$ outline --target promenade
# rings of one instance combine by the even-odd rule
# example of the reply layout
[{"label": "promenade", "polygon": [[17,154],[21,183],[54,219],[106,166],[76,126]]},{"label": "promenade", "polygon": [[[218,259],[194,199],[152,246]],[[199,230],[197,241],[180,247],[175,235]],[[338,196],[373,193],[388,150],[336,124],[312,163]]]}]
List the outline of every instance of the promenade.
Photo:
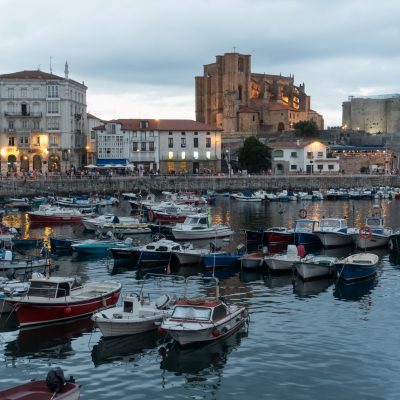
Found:
[{"label": "promenade", "polygon": [[138,176],[115,176],[111,177],[105,176],[91,177],[71,176],[73,177],[60,176],[29,178],[18,177],[2,178],[0,182],[0,197],[30,197],[48,195],[92,194],[118,194],[124,192],[146,192],[150,191],[155,193],[163,191],[203,191],[210,189],[220,192],[229,191],[238,191],[242,189],[256,190],[260,189],[273,190],[289,189],[296,190],[315,190],[332,188],[371,187],[389,186],[400,187],[400,177],[396,175],[317,175],[244,175],[224,176],[198,175],[176,176],[172,175]]}]

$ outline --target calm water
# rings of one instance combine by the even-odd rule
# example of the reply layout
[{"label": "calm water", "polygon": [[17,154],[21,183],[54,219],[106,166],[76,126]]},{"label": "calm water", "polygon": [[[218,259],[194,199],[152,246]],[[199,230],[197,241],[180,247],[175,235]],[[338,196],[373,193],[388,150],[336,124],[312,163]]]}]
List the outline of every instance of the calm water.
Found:
[{"label": "calm water", "polygon": [[[0,337],[0,389],[34,378],[45,377],[50,367],[61,366],[67,375],[73,374],[83,387],[81,399],[143,399],[147,398],[168,399],[234,399],[245,398],[296,399],[397,399],[400,388],[400,352],[398,344],[400,337],[400,322],[398,307],[400,296],[400,262],[383,249],[376,253],[381,257],[379,274],[375,280],[353,285],[335,285],[330,279],[304,283],[289,276],[270,277],[257,273],[236,273],[222,280],[222,291],[231,301],[245,304],[250,312],[251,319],[248,329],[216,344],[185,350],[167,344],[155,334],[104,340],[89,320],[80,320],[66,325],[18,332],[14,320],[2,318]],[[346,215],[351,223],[360,224],[370,209],[372,202],[324,202],[301,204],[242,204],[220,197],[216,206],[209,209],[215,222],[228,222],[238,232],[228,247],[233,248],[244,239],[240,231],[247,227],[282,226],[292,225],[301,208],[307,208],[310,217]],[[138,291],[139,284],[136,271],[114,270],[107,260],[73,260],[67,255],[54,260],[59,267],[58,275],[72,274],[80,276],[84,282],[102,279],[115,279],[123,282],[124,292]],[[54,233],[83,236],[82,227],[44,227],[30,226],[30,235],[46,237]],[[387,226],[400,227],[400,200],[380,202]],[[26,233],[27,228],[25,215],[7,218],[15,224],[22,224]],[[116,211],[120,216],[129,213],[128,204],[122,204]],[[158,350],[162,344],[169,348],[166,356],[161,356]],[[158,286],[150,283],[149,290],[160,291]],[[347,249],[329,253],[343,254]],[[181,271],[185,275],[199,271]]]}]

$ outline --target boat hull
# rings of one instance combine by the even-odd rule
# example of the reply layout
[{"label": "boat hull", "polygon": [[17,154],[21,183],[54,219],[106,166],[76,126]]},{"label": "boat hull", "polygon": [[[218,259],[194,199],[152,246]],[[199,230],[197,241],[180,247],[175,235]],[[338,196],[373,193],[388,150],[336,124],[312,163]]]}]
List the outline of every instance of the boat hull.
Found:
[{"label": "boat hull", "polygon": [[347,281],[355,281],[365,279],[373,276],[377,274],[377,265],[380,258],[374,254],[368,253],[360,253],[348,257],[340,261],[336,264],[337,268],[337,272],[338,278]]},{"label": "boat hull", "polygon": [[336,265],[322,265],[314,263],[299,262],[295,265],[298,275],[304,280],[309,280],[329,276],[336,274]]},{"label": "boat hull", "polygon": [[239,259],[239,255],[225,254],[209,254],[202,257],[202,261],[204,265],[206,270],[210,270],[216,268],[220,268],[235,267]]},{"label": "boat hull", "polygon": [[321,242],[323,247],[326,248],[332,248],[337,247],[348,246],[353,244],[353,240],[351,236],[347,234],[343,233],[329,232],[316,232],[315,234],[319,239]]},{"label": "boat hull", "polygon": [[195,230],[181,230],[173,228],[172,233],[176,240],[189,240],[204,239],[217,238],[230,236],[234,233],[230,228],[222,229],[213,229],[211,228]]},{"label": "boat hull", "polygon": [[353,236],[353,239],[355,244],[357,248],[362,249],[372,249],[389,246],[388,245],[389,241],[389,236],[372,234],[370,237],[365,238],[361,237],[358,234]]}]

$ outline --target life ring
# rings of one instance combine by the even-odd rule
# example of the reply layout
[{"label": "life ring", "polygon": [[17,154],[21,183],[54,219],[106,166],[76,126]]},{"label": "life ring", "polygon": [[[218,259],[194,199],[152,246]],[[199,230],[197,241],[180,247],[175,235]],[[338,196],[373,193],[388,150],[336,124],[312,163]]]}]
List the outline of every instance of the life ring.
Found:
[{"label": "life ring", "polygon": [[147,218],[149,222],[153,222],[154,221],[154,217],[155,217],[154,213],[151,209],[150,211],[149,209]]},{"label": "life ring", "polygon": [[369,238],[372,236],[372,232],[371,228],[366,225],[364,225],[359,228],[359,236],[364,239]]},{"label": "life ring", "polygon": [[307,210],[305,209],[300,209],[299,213],[299,217],[304,219],[305,218],[307,217]]}]

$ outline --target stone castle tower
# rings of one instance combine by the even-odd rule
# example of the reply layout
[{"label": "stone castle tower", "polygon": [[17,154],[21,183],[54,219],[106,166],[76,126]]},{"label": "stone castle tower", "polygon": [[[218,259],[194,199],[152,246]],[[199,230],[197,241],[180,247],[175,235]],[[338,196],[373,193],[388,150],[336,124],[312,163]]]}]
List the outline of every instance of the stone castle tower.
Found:
[{"label": "stone castle tower", "polygon": [[237,53],[227,53],[216,57],[216,62],[204,66],[204,75],[195,77],[196,107],[196,121],[211,124],[228,132],[246,132],[257,133],[290,130],[295,123],[301,120],[314,120],[320,129],[323,129],[323,120],[322,116],[310,109],[310,97],[305,94],[305,85],[295,86],[293,76],[286,77],[279,75],[256,74],[251,72],[251,56]]}]

